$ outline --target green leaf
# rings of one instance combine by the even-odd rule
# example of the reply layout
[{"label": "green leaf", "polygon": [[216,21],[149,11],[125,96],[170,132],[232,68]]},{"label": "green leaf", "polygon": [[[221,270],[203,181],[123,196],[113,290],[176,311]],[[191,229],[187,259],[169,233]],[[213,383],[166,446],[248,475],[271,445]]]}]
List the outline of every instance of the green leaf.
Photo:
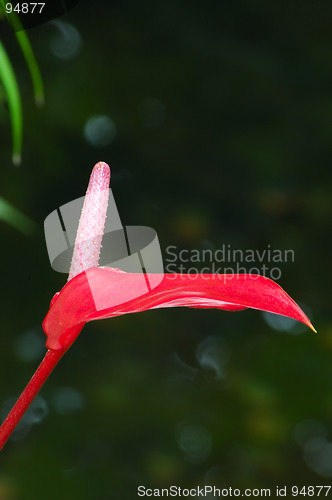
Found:
[{"label": "green leaf", "polygon": [[0,18],[3,18],[5,15],[5,2],[2,0],[0,0]]},{"label": "green leaf", "polygon": [[13,140],[13,161],[14,165],[19,165],[21,161],[22,137],[22,109],[20,96],[16,78],[13,68],[2,43],[0,41],[0,80],[2,83],[6,96],[8,102],[12,128]]},{"label": "green leaf", "polygon": [[44,102],[44,92],[42,79],[38,65],[32,48],[28,37],[25,31],[19,31],[15,33],[15,34],[24,56],[27,64],[33,85],[36,105],[41,106]]},{"label": "green leaf", "polygon": [[31,235],[35,230],[37,226],[35,222],[13,206],[0,196],[0,219],[26,235]]},{"label": "green leaf", "polygon": [[[17,15],[13,10],[11,13],[11,22],[14,22],[16,27],[18,31],[15,32],[15,35],[20,46],[28,67],[31,78],[33,85],[34,91],[35,101],[37,105],[42,105],[44,102],[44,93],[43,84],[39,68],[36,60],[34,54],[33,50],[26,32],[22,29],[22,25],[20,19]],[[5,12],[5,5],[4,0],[0,0],[0,14],[6,15]],[[1,8],[3,11],[2,13]]]},{"label": "green leaf", "polygon": [[[8,102],[12,125],[13,143],[13,163],[18,166],[21,161],[22,137],[22,109],[20,96],[15,74],[4,47],[0,41],[0,83],[2,82],[5,94]],[[43,84],[39,68],[32,48],[28,37],[26,33],[22,28],[21,21],[14,11],[11,14],[11,25],[14,19],[16,28],[20,31],[15,31],[15,35],[19,44],[27,64],[33,85],[34,91],[35,101],[38,106],[44,104],[44,93]],[[6,16],[5,5],[4,0],[0,0],[0,17]]]}]

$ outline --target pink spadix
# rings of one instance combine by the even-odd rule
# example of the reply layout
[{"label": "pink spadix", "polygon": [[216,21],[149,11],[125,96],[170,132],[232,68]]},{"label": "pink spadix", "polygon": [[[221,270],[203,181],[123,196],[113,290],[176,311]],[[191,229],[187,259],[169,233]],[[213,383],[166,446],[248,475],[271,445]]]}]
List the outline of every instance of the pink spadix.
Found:
[{"label": "pink spadix", "polygon": [[109,166],[104,162],[98,162],[93,169],[90,178],[78,227],[68,281],[82,272],[93,267],[98,267],[100,252],[104,230],[109,196],[110,172]]}]

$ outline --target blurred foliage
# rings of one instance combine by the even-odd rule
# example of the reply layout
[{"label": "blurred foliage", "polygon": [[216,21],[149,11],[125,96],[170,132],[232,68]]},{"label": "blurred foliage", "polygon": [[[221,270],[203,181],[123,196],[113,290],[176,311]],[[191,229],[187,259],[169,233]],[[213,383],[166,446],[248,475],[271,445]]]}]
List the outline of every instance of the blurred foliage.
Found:
[{"label": "blurred foliage", "polygon": [[[332,474],[332,364],[330,271],[332,118],[331,66],[332,40],[330,24],[332,4],[328,2],[247,2],[119,2],[82,0],[67,15],[28,31],[42,72],[48,100],[40,114],[29,100],[29,80],[11,32],[2,33],[3,43],[14,62],[27,123],[24,133],[24,156],[22,168],[13,170],[10,160],[10,132],[5,118],[0,114],[1,197],[30,219],[37,222],[39,229],[27,236],[0,221],[2,262],[0,401],[16,396],[25,385],[43,354],[27,359],[18,348],[29,333],[42,340],[41,323],[53,294],[63,286],[67,277],[51,271],[42,230],[45,217],[57,207],[84,194],[92,166],[101,159],[110,163],[112,170],[112,188],[123,223],[147,225],[157,230],[167,266],[167,247],[219,249],[224,244],[243,249],[294,249],[295,261],[279,264],[282,274],[279,283],[306,309],[318,332],[317,336],[300,328],[273,329],[256,310],[236,313],[181,309],[153,311],[89,324],[40,392],[49,409],[42,421],[7,444],[0,458],[0,495],[7,500],[80,499],[136,498],[138,484],[155,487],[210,485],[239,488],[329,484]],[[77,405],[61,406],[58,395],[69,388]],[[94,136],[96,123],[104,127]]]},{"label": "blurred foliage", "polygon": [[[0,37],[0,96],[8,106],[11,120],[13,140],[13,147],[12,160],[14,165],[18,166],[21,162],[22,138],[22,108],[20,95],[18,85],[12,65]],[[15,32],[15,36],[18,42],[28,67],[34,90],[35,99],[36,105],[42,105],[44,101],[44,95],[42,78],[28,36],[24,30]],[[6,19],[6,5],[4,0],[0,0],[0,26],[3,31],[3,25]],[[18,29],[22,26],[18,17],[14,11],[11,18],[16,24]]]},{"label": "blurred foliage", "polygon": [[30,235],[33,231],[35,225],[31,219],[16,209],[14,207],[1,197],[0,198],[0,219],[6,222],[23,233],[23,234]]}]

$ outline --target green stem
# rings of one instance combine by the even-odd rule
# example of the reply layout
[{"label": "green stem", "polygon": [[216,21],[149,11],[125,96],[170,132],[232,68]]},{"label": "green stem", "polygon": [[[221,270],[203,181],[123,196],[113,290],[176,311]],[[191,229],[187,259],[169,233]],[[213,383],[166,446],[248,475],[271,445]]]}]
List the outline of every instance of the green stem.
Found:
[{"label": "green stem", "polygon": [[19,165],[21,160],[22,134],[22,112],[20,95],[15,75],[12,66],[2,43],[0,41],[0,81],[1,81],[7,98],[10,114],[12,127],[13,141],[13,162],[15,165]]},{"label": "green stem", "polygon": [[36,60],[29,40],[27,35],[25,31],[19,31],[15,33],[17,39],[25,58],[30,74],[33,85],[34,91],[35,101],[38,106],[43,105],[44,101],[44,94],[43,83],[39,68]]}]

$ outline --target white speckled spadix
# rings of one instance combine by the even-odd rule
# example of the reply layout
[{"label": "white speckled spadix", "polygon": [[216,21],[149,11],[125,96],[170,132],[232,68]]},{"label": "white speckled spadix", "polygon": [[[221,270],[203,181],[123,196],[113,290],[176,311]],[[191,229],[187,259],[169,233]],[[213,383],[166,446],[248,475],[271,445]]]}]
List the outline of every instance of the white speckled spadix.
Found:
[{"label": "white speckled spadix", "polygon": [[83,206],[76,236],[75,245],[68,280],[69,281],[74,277],[87,269],[98,266],[101,246],[104,230],[109,196],[110,170],[109,166],[104,162],[98,162],[94,167],[92,171]]}]

